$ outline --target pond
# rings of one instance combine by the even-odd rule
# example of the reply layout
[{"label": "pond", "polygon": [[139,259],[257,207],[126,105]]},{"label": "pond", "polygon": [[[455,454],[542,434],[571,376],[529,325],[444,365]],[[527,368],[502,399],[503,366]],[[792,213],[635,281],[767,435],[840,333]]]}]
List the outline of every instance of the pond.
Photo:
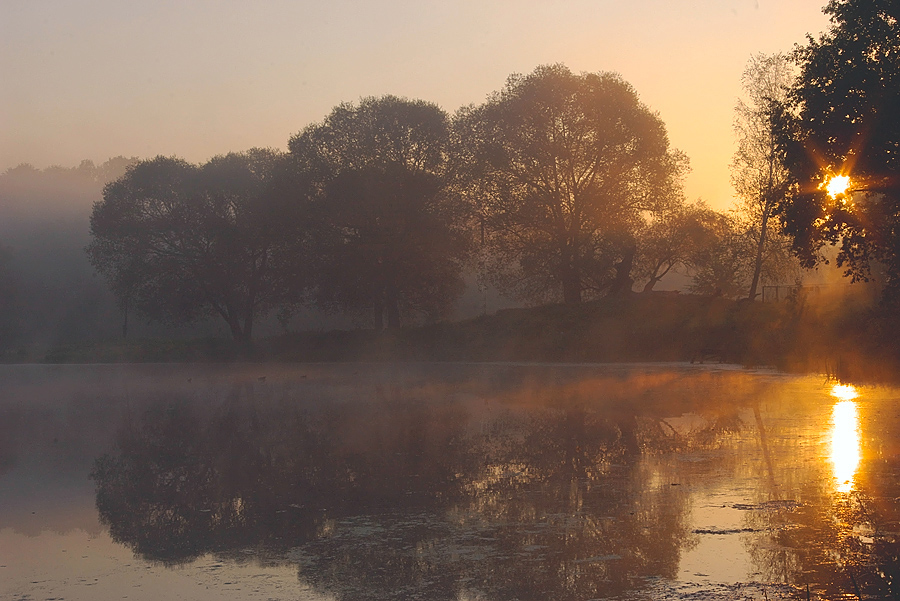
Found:
[{"label": "pond", "polygon": [[802,377],[722,366],[651,365],[423,364],[247,365],[0,365],[0,599],[133,599],[484,600],[900,598],[900,389],[839,386],[820,377]]}]

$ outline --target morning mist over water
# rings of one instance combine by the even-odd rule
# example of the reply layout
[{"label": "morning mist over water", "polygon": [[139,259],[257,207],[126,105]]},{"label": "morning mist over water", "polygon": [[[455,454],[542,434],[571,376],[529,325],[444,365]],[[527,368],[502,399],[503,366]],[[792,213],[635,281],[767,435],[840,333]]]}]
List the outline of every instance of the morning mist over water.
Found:
[{"label": "morning mist over water", "polygon": [[[824,597],[852,590],[851,579],[866,592],[889,591],[894,542],[897,419],[890,407],[899,394],[894,388],[845,390],[818,379],[704,366],[600,365],[351,364],[290,366],[258,364],[223,366],[4,366],[0,375],[4,388],[0,487],[3,595],[43,594],[76,599],[155,598],[169,590],[195,598],[426,599],[663,599],[698,593],[710,598],[793,598],[807,587]],[[856,453],[857,464],[840,463]]]},{"label": "morning mist over water", "polygon": [[900,154],[900,2],[892,0],[696,0],[456,2],[220,1],[214,3],[4,2],[0,5],[0,598],[363,601],[754,601],[900,598]]}]

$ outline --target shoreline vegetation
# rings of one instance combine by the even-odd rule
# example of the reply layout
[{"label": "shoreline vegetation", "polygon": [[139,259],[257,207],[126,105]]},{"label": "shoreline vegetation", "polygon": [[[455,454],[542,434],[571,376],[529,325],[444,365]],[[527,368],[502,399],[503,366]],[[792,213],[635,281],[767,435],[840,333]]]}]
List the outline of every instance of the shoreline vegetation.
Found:
[{"label": "shoreline vegetation", "polygon": [[22,349],[2,355],[3,363],[38,362],[42,363],[251,362],[282,362],[429,361],[605,363],[656,362],[732,363],[750,367],[770,367],[791,373],[817,373],[845,381],[881,383],[900,381],[900,350],[896,343],[900,322],[889,310],[882,309],[864,287],[852,287],[838,295],[798,295],[780,302],[747,301],[672,292],[636,293],[572,305],[564,304],[505,310],[471,319],[381,331],[359,329],[288,333],[257,340],[249,349],[225,338],[114,340],[41,349]]}]

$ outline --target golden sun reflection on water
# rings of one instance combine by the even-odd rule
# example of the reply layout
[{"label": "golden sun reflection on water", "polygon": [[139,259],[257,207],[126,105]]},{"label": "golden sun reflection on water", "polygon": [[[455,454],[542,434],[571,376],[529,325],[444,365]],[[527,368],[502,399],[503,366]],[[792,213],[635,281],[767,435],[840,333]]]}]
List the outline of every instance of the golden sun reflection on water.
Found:
[{"label": "golden sun reflection on water", "polygon": [[844,385],[836,385],[830,393],[839,400],[832,409],[831,458],[833,463],[835,484],[838,492],[847,493],[853,490],[855,475],[861,459],[859,423],[856,403],[852,400],[859,396],[854,386]]},{"label": "golden sun reflection on water", "polygon": [[844,401],[851,401],[859,396],[857,389],[851,385],[835,384],[831,391],[832,396]]}]

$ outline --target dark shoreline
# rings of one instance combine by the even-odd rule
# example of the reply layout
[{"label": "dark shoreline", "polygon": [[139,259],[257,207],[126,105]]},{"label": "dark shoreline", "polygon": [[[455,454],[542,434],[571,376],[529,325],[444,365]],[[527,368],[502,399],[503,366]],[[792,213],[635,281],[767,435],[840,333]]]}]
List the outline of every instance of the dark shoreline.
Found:
[{"label": "dark shoreline", "polygon": [[576,363],[665,362],[734,363],[750,367],[766,366],[793,373],[821,373],[844,381],[897,383],[900,379],[900,318],[860,295],[833,299],[795,299],[774,303],[752,302],[682,294],[656,293],[602,299],[575,306],[557,305],[505,310],[468,320],[410,327],[398,331],[348,330],[291,333],[257,340],[249,350],[225,338],[117,340],[7,352],[1,357],[4,363],[37,362],[41,363],[252,362],[456,361],[491,362],[510,361]]}]

